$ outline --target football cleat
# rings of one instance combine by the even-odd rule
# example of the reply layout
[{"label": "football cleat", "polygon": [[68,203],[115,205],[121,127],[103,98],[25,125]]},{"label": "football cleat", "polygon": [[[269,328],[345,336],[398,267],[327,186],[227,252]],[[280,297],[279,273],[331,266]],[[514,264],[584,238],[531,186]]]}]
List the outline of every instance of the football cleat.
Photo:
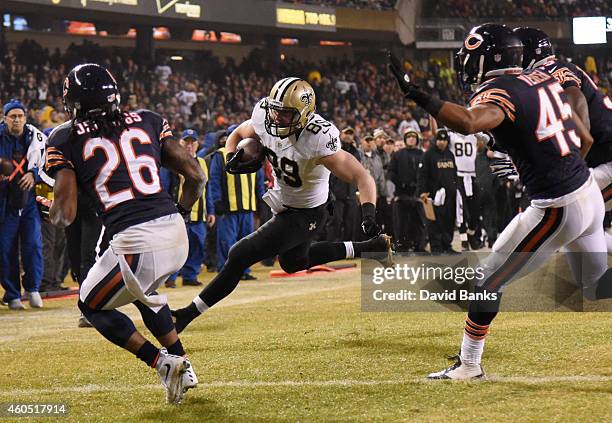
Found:
[{"label": "football cleat", "polygon": [[455,360],[455,363],[449,367],[439,372],[432,373],[427,376],[428,379],[437,380],[462,380],[487,379],[484,370],[481,365],[469,364],[462,363],[460,355],[455,355],[448,358],[451,360]]},{"label": "football cleat", "polygon": [[156,364],[156,369],[162,384],[165,388],[166,392],[166,401],[171,404],[179,404],[183,398],[184,390],[184,375],[190,366],[189,362],[186,358],[174,355],[168,353],[166,349],[162,348]]},{"label": "football cleat", "polygon": [[189,359],[185,357],[188,365],[187,369],[183,375],[183,393],[185,393],[190,389],[197,387],[198,381],[197,377]]},{"label": "football cleat", "polygon": [[371,254],[367,257],[375,260],[379,262],[385,267],[390,267],[394,265],[393,256],[394,251],[393,250],[392,237],[385,234],[381,234],[367,241],[369,245],[363,249],[364,252],[373,253],[384,253],[384,255],[378,254]]}]

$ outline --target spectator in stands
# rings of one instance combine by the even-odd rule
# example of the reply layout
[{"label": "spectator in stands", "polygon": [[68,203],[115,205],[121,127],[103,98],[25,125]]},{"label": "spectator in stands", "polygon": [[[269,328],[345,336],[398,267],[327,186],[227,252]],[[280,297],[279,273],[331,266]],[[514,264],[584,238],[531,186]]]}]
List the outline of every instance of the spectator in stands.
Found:
[{"label": "spectator in stands", "polygon": [[[32,125],[26,124],[26,108],[20,101],[12,99],[3,106],[4,121],[0,126],[0,158],[11,162],[13,170],[9,176],[0,176],[0,281],[5,291],[3,302],[8,303],[10,309],[19,310],[24,308],[21,299],[21,285],[29,294],[30,307],[41,308],[43,303],[39,292],[43,269],[42,244],[40,215],[36,203],[33,189],[38,177],[38,170],[42,164],[42,153],[47,138]],[[24,273],[21,280],[20,255]]]}]

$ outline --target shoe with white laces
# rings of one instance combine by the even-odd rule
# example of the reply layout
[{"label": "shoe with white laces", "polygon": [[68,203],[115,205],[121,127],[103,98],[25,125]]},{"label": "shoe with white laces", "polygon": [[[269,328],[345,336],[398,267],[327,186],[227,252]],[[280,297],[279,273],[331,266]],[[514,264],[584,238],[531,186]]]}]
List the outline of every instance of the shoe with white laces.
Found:
[{"label": "shoe with white laces", "polygon": [[428,379],[439,380],[463,380],[486,379],[486,375],[481,365],[477,364],[470,364],[462,363],[460,355],[456,355],[448,358],[451,360],[455,360],[455,363],[449,367],[439,372],[432,373],[427,376]]},{"label": "shoe with white laces", "polygon": [[161,349],[159,357],[156,365],[156,369],[162,384],[166,390],[166,401],[171,404],[179,404],[183,398],[184,390],[184,375],[190,366],[189,362],[186,358],[170,354],[169,355],[165,349]]},{"label": "shoe with white laces", "polygon": [[30,307],[35,308],[42,308],[43,306],[43,302],[41,296],[39,292],[30,292],[29,295],[29,301]]}]

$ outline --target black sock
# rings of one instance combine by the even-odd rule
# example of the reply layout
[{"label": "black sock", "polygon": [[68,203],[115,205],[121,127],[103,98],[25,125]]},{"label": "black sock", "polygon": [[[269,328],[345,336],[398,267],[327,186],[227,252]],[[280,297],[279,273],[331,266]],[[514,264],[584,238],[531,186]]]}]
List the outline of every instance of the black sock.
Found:
[{"label": "black sock", "polygon": [[169,354],[180,356],[184,356],[185,355],[185,351],[180,340],[180,339],[170,346],[166,347]]},{"label": "black sock", "polygon": [[201,314],[193,302],[186,307],[180,309],[172,310],[172,314],[175,318],[175,329],[179,334],[186,328],[189,323]]},{"label": "black sock", "polygon": [[354,256],[356,258],[361,257],[363,252],[380,252],[383,245],[379,239],[379,237],[375,237],[369,240],[358,242],[353,242]]},{"label": "black sock", "polygon": [[596,300],[612,298],[612,269],[608,269],[600,278],[596,289]]},{"label": "black sock", "polygon": [[151,367],[155,367],[157,360],[159,356],[159,349],[150,342],[146,341],[141,347],[136,354],[137,357]]}]

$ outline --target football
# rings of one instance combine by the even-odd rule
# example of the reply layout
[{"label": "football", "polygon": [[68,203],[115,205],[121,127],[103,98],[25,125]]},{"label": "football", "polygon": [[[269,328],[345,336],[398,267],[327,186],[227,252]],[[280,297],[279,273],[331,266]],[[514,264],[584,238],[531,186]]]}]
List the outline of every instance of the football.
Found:
[{"label": "football", "polygon": [[240,161],[244,163],[253,162],[251,161],[261,162],[265,159],[265,149],[259,140],[252,138],[245,138],[240,141],[237,146],[236,151],[242,148],[244,151]]},{"label": "football", "polygon": [[14,166],[10,160],[6,159],[0,158],[0,175],[5,176],[10,176],[11,174],[14,170]]}]

